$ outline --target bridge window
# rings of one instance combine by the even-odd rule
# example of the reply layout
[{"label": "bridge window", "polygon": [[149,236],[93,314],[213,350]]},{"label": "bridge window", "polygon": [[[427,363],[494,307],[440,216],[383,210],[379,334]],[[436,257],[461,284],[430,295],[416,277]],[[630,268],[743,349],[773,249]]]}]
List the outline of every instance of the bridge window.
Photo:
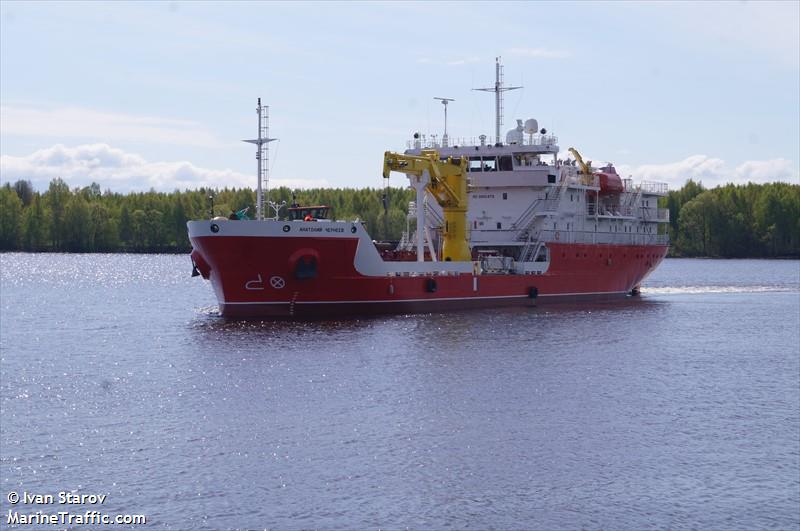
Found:
[{"label": "bridge window", "polygon": [[498,230],[502,229],[502,224],[501,222],[497,222],[497,228]]},{"label": "bridge window", "polygon": [[318,206],[314,207],[292,207],[288,209],[288,215],[290,220],[303,220],[308,216],[314,219],[327,219],[328,213],[330,207],[324,206]]},{"label": "bridge window", "polygon": [[490,171],[497,171],[497,161],[495,157],[483,157],[483,172]]},{"label": "bridge window", "polygon": [[508,196],[507,198],[507,193],[504,192],[502,195],[503,200],[507,200]]},{"label": "bridge window", "polygon": [[499,159],[499,171],[512,171],[513,169],[512,158],[509,154],[508,156],[501,156]]}]

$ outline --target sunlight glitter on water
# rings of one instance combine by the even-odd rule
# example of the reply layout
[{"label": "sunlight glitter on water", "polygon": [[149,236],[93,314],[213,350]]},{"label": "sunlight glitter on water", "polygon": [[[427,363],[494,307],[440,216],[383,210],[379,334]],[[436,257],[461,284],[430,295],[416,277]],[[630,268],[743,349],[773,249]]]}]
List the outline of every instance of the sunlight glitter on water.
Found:
[{"label": "sunlight glitter on water", "polygon": [[643,296],[602,304],[578,303],[519,308],[308,322],[236,321],[221,318],[210,283],[191,276],[187,255],[28,255],[0,254],[0,479],[5,491],[54,492],[78,488],[85,493],[108,493],[112,511],[147,514],[154,529],[309,528],[342,529],[534,528],[539,529],[608,528],[797,529],[800,524],[800,410],[800,262],[759,260],[666,260],[643,285]]}]

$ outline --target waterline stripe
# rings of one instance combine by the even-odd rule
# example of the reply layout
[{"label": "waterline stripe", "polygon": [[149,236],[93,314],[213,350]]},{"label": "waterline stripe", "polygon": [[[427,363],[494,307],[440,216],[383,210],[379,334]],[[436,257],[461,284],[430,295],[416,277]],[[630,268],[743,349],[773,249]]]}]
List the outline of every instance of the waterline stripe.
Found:
[{"label": "waterline stripe", "polygon": [[[482,300],[503,299],[529,298],[529,295],[510,295],[508,296],[457,297],[439,298],[411,299],[371,300],[316,301],[296,301],[295,305],[310,304],[360,304],[383,303],[427,302],[448,301]],[[623,291],[616,291],[612,292],[592,292],[548,294],[540,294],[539,297],[555,297],[572,296],[595,295],[611,295],[626,294],[629,292]],[[242,302],[223,302],[220,304],[235,305],[262,305],[289,304],[291,301],[264,301]]]}]

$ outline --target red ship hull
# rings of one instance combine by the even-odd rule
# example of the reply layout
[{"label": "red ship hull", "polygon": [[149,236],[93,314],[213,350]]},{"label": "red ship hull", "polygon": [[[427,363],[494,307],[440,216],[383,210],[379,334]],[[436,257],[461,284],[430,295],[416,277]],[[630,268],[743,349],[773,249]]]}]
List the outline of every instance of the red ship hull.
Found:
[{"label": "red ship hull", "polygon": [[[237,318],[293,318],[340,317],[348,315],[395,314],[509,306],[525,306],[556,301],[607,300],[627,297],[661,261],[667,253],[668,245],[608,245],[549,242],[550,261],[545,270],[526,274],[486,273],[445,270],[445,263],[439,262],[443,270],[423,273],[398,270],[397,261],[393,271],[383,272],[379,263],[369,263],[374,271],[365,274],[364,255],[372,260],[379,255],[373,249],[358,249],[371,243],[354,225],[350,234],[337,234],[333,237],[299,234],[268,236],[200,233],[189,229],[193,247],[192,258],[199,272],[212,282],[222,316]],[[313,274],[299,274],[303,260],[314,262]],[[296,226],[284,225],[283,231],[297,232]]]}]

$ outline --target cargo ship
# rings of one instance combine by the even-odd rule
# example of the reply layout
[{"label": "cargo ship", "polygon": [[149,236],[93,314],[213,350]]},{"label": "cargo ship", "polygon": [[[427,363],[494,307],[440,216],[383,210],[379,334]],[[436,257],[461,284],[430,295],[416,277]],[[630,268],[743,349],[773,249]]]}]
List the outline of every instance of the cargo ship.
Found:
[{"label": "cargo ship", "polygon": [[608,300],[636,296],[642,282],[667,255],[669,210],[658,207],[658,199],[667,193],[667,184],[622,178],[610,162],[596,167],[572,147],[562,156],[557,137],[540,127],[536,119],[521,120],[501,138],[503,92],[517,88],[504,85],[500,60],[496,60],[495,85],[482,90],[495,93],[495,141],[483,134],[474,140],[449,138],[446,123],[448,98],[435,98],[444,104],[445,128],[442,137],[413,134],[404,151],[383,153],[384,178],[394,171],[405,175],[416,197],[409,205],[407,231],[393,244],[374,241],[362,221],[331,219],[327,205],[292,205],[285,216],[267,216],[269,143],[268,108],[258,103],[259,138],[245,141],[257,145],[258,172],[255,220],[219,217],[188,222],[193,273],[211,281],[222,317],[300,319],[362,315],[434,312],[506,306],[531,306],[559,301]]}]

